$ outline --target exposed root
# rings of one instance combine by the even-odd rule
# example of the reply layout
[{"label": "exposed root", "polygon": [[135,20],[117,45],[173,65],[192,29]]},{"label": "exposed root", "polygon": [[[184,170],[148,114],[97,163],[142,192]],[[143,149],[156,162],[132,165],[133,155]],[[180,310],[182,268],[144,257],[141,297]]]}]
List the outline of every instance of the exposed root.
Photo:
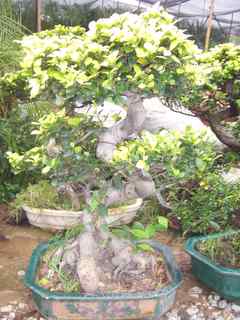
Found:
[{"label": "exposed root", "polygon": [[60,267],[77,277],[79,281],[82,292],[93,294],[99,292],[103,292],[109,288],[112,283],[120,284],[128,283],[134,281],[142,280],[146,273],[151,274],[153,278],[157,270],[158,263],[156,254],[155,256],[150,252],[137,252],[134,246],[130,241],[120,239],[107,232],[103,232],[89,225],[89,230],[82,233],[75,240],[70,243],[67,243],[64,248],[62,247],[55,252],[54,256],[61,257]]}]

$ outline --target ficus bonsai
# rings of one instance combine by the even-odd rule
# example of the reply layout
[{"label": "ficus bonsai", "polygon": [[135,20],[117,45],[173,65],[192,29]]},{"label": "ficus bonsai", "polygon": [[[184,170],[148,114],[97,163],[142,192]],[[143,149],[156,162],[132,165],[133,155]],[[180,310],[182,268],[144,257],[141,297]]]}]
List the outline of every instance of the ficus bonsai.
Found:
[{"label": "ficus bonsai", "polygon": [[239,132],[239,117],[240,95],[240,47],[231,43],[219,45],[213,48],[208,52],[200,54],[197,60],[201,71],[202,81],[194,85],[187,96],[182,99],[183,104],[190,109],[207,124],[208,124],[217,137],[223,144],[236,151],[240,151]]},{"label": "ficus bonsai", "polygon": [[[43,174],[47,174],[50,179],[57,184],[59,191],[66,193],[72,201],[74,207],[78,209],[80,197],[84,199],[86,206],[84,218],[84,230],[78,237],[56,251],[54,255],[60,257],[62,269],[66,267],[74,274],[78,276],[81,287],[85,292],[94,293],[101,289],[101,285],[105,280],[105,273],[110,272],[113,279],[119,279],[124,276],[138,276],[149,270],[155,271],[157,263],[155,255],[142,252],[135,253],[131,243],[117,238],[104,228],[104,218],[98,219],[106,213],[106,208],[113,204],[141,197],[145,198],[156,195],[162,206],[168,208],[157,191],[151,175],[141,166],[129,167],[127,162],[124,174],[120,169],[114,159],[114,153],[118,144],[136,135],[149,126],[147,112],[142,104],[145,97],[164,96],[169,103],[183,99],[193,84],[198,81],[197,65],[194,58],[198,50],[182,31],[176,27],[170,15],[163,11],[150,10],[139,15],[127,13],[119,15],[115,14],[110,18],[91,23],[87,32],[82,27],[67,28],[59,26],[54,31],[47,31],[24,38],[21,42],[23,53],[23,59],[18,73],[6,75],[3,81],[3,86],[12,92],[17,91],[18,99],[47,99],[52,101],[54,108],[60,110],[41,119],[35,132],[39,138],[37,146],[24,155],[10,154],[12,164],[21,171],[25,165],[30,170],[33,166],[41,166]],[[111,128],[101,128],[101,123],[92,119],[87,115],[75,115],[76,104],[89,105],[101,104],[106,98],[124,104],[127,109],[126,119],[116,122]]]}]

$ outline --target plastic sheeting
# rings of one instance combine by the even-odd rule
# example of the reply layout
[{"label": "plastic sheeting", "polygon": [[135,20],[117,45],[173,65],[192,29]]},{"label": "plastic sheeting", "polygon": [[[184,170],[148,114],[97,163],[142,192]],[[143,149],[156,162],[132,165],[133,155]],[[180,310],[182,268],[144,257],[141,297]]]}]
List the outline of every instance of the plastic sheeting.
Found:
[{"label": "plastic sheeting", "polygon": [[[202,23],[206,22],[208,16],[209,0],[96,0],[93,6],[110,7],[124,7],[128,10],[134,10],[138,8],[145,8],[150,7],[158,2],[162,6],[166,8],[169,12],[178,18],[187,19],[193,21],[198,21]],[[240,34],[240,0],[215,0],[214,9],[214,17],[213,17],[215,26],[226,28],[229,28],[229,33],[239,29]],[[92,2],[95,0],[56,0],[60,3],[64,3],[63,2],[71,4],[75,3],[82,4]]]},{"label": "plastic sheeting", "polygon": [[[216,24],[220,24],[224,27],[230,26],[232,29],[240,26],[240,0],[215,0],[214,7],[214,14],[213,18]],[[197,19],[202,22],[206,21],[208,16],[209,0],[191,0],[185,1],[183,0],[181,4],[177,4],[176,6],[169,7],[168,11],[172,13],[176,16],[180,18],[187,18],[193,20]],[[166,5],[168,7],[167,2]]]}]

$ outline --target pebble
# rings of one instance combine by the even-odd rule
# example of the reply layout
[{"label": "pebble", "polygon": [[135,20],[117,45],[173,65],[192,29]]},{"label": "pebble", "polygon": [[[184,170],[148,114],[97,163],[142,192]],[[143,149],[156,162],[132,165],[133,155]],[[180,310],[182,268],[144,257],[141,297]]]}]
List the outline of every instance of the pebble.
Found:
[{"label": "pebble", "polygon": [[201,295],[203,290],[199,287],[196,286],[196,287],[191,288],[188,293],[190,293],[188,294],[192,297],[199,298],[199,295]]},{"label": "pebble", "polygon": [[215,294],[212,294],[208,296],[208,302],[211,307],[217,308],[218,306],[218,301],[220,300],[220,296]]},{"label": "pebble", "polygon": [[240,305],[234,304],[233,303],[231,307],[232,311],[233,311],[237,313],[240,313]]},{"label": "pebble", "polygon": [[14,320],[16,315],[15,312],[10,312],[8,315],[9,320]]},{"label": "pebble", "polygon": [[230,302],[222,298],[217,294],[213,292],[207,296],[200,287],[193,287],[188,291],[188,295],[193,298],[199,296],[198,300],[194,304],[190,297],[191,305],[187,304],[183,304],[175,305],[175,308],[171,311],[167,313],[163,319],[166,320],[240,320],[240,305]]},{"label": "pebble", "polygon": [[19,270],[17,273],[18,276],[20,277],[24,277],[25,275],[25,271],[23,270]]},{"label": "pebble", "polygon": [[195,315],[199,313],[199,311],[198,307],[194,306],[192,306],[186,309],[186,313],[191,316]]},{"label": "pebble", "polygon": [[227,301],[223,299],[224,300],[220,300],[218,304],[218,307],[221,309],[226,309],[228,305]]},{"label": "pebble", "polygon": [[18,306],[18,308],[23,310],[27,308],[27,305],[23,303],[19,303]]},{"label": "pebble", "polygon": [[0,308],[0,312],[5,313],[9,313],[13,311],[13,307],[10,305],[6,305],[8,306],[4,306]]},{"label": "pebble", "polygon": [[177,310],[173,310],[173,311],[167,313],[167,315],[166,315],[168,320],[181,320],[181,318],[178,314]]}]

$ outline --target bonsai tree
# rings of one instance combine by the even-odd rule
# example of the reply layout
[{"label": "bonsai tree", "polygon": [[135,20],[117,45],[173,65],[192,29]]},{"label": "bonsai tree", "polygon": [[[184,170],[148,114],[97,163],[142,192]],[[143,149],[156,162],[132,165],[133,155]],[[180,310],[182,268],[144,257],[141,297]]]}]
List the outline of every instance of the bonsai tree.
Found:
[{"label": "bonsai tree", "polygon": [[[84,231],[78,236],[53,253],[59,260],[62,268],[68,267],[72,274],[78,277],[82,290],[91,293],[101,290],[102,283],[107,281],[105,274],[110,273],[113,279],[120,279],[124,277],[139,277],[148,270],[156,270],[157,260],[154,254],[142,252],[134,253],[133,245],[128,241],[119,239],[104,228],[104,215],[109,206],[139,197],[144,198],[156,195],[163,206],[162,197],[156,190],[155,184],[151,176],[140,163],[133,167],[126,161],[125,171],[114,157],[118,143],[137,136],[147,125],[148,119],[143,104],[144,97],[163,96],[169,102],[177,101],[189,91],[193,82],[197,81],[196,63],[194,58],[198,51],[196,47],[181,30],[176,27],[171,17],[164,11],[151,10],[138,15],[128,13],[119,15],[115,13],[110,19],[101,19],[90,24],[87,32],[82,27],[67,28],[59,26],[54,31],[47,31],[24,38],[21,42],[24,56],[18,73],[7,75],[3,80],[4,90],[16,91],[19,99],[47,99],[52,101],[54,112],[41,119],[35,132],[39,137],[37,146],[22,155],[10,154],[11,162],[18,170],[40,166],[42,170],[57,186],[60,192],[67,194],[72,201],[74,207],[79,209],[79,198],[84,199],[85,207],[83,219]],[[100,104],[107,99],[124,104],[127,111],[126,119],[116,122],[111,128],[102,128],[102,123],[94,120],[88,115],[76,115],[76,105]]]},{"label": "bonsai tree", "polygon": [[210,126],[212,130],[220,141],[227,146],[236,151],[240,151],[239,132],[239,123],[240,89],[240,55],[239,57],[240,47],[231,43],[219,45],[210,50],[210,51],[200,55],[198,59],[199,66],[202,74],[202,82],[194,85],[188,97],[183,98],[182,101],[184,105],[189,107],[194,113]]}]

